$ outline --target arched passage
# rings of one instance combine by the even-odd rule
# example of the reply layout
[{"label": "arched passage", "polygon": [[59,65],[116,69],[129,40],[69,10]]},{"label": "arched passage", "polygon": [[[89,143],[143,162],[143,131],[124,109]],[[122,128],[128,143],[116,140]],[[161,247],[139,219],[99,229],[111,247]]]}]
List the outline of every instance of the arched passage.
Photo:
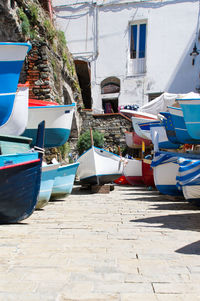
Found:
[{"label": "arched passage", "polygon": [[118,98],[120,91],[120,79],[119,79],[116,77],[108,77],[101,82],[101,88],[102,102],[102,106],[105,114],[106,113],[117,113],[118,111]]}]

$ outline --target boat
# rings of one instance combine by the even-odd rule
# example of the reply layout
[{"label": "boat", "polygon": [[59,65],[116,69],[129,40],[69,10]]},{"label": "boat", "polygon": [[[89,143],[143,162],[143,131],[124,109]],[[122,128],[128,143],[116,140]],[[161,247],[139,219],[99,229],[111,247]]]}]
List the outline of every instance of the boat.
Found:
[{"label": "boat", "polygon": [[142,128],[140,129],[144,129],[148,131],[148,127],[150,130],[150,134],[154,145],[155,143],[154,138],[156,135],[157,139],[158,147],[160,149],[176,149],[180,148],[181,145],[179,144],[173,143],[168,139],[165,127],[159,122],[158,123],[154,122],[151,123],[141,124],[138,125]]},{"label": "boat", "polygon": [[29,153],[16,154],[0,155],[0,224],[9,223],[16,223],[25,219],[29,217],[33,212],[35,208],[39,192],[41,180],[41,169],[43,152],[44,130],[44,122],[42,122],[38,128],[37,142],[36,146],[38,151],[29,152]]},{"label": "boat", "polygon": [[53,147],[57,147],[65,144],[69,137],[71,129],[73,115],[75,107],[75,102],[70,105],[55,105],[39,106],[35,106],[29,107],[29,114],[27,127],[22,135],[28,137],[32,138],[32,145],[34,145],[36,140],[37,124],[44,120],[45,120],[45,134],[44,147],[46,148]]},{"label": "boat", "polygon": [[186,128],[185,122],[183,116],[183,112],[181,108],[173,107],[169,106],[168,108],[171,119],[172,124],[173,124],[177,139],[180,142],[178,143],[187,144],[185,143],[191,144],[200,143],[200,140],[192,139],[192,138],[189,134]]},{"label": "boat", "polygon": [[29,107],[40,106],[46,106],[51,105],[49,106],[54,105],[59,105],[57,102],[53,101],[49,101],[34,99],[30,99],[29,97],[28,104]]},{"label": "boat", "polygon": [[[29,87],[29,83],[24,83],[26,84],[18,84],[17,92],[16,92],[9,118],[8,117],[7,121],[0,126],[0,134],[11,135],[21,135],[24,131],[26,127],[28,119],[28,103]],[[1,99],[3,102],[3,97]]]},{"label": "boat", "polygon": [[42,172],[40,189],[38,199],[36,205],[36,209],[40,209],[47,205],[49,201],[51,196],[54,183],[57,173],[57,171],[60,165],[59,163],[53,164],[48,164],[48,165],[43,163],[42,166]]},{"label": "boat", "polygon": [[142,179],[144,183],[147,187],[155,187],[155,185],[153,173],[153,167],[152,169],[151,164],[152,160],[148,159],[142,159]]},{"label": "boat", "polygon": [[32,139],[30,138],[18,136],[4,135],[0,135],[0,153],[3,155],[14,154],[28,152],[30,149],[30,145],[32,141]]},{"label": "boat", "polygon": [[18,82],[23,63],[26,55],[31,48],[31,45],[28,43],[18,43],[4,42],[0,42],[0,71],[1,69],[0,76],[0,127],[6,123],[10,118],[12,113],[15,100]]},{"label": "boat", "polygon": [[176,196],[177,195],[182,195],[182,190],[177,185],[177,179],[179,168],[179,164],[178,160],[181,158],[186,158],[197,159],[198,155],[190,153],[171,152],[167,151],[157,151],[154,153],[154,157],[152,161],[151,165],[153,169],[154,181],[157,189],[163,194],[172,195]]},{"label": "boat", "polygon": [[140,111],[131,110],[125,109],[121,109],[120,112],[121,113],[126,116],[130,118],[135,117],[139,118],[143,118],[152,120],[157,119],[157,116],[153,114]]},{"label": "boat", "polygon": [[56,199],[62,198],[67,196],[72,193],[71,192],[73,187],[77,169],[80,163],[78,162],[70,164],[59,166],[59,168],[57,170],[55,178],[53,185],[51,196],[51,200]]},{"label": "boat", "polygon": [[142,160],[140,159],[126,159],[125,162],[124,166],[123,173],[127,181],[130,185],[141,185],[143,184],[142,173]]},{"label": "boat", "polygon": [[158,114],[158,116],[160,120],[162,126],[164,126],[166,131],[167,137],[171,143],[176,144],[180,144],[180,142],[177,137],[176,134],[175,128],[172,121],[171,116],[172,115],[168,112],[160,112],[160,114]]},{"label": "boat", "polygon": [[[132,122],[132,125],[134,130],[137,135],[143,139],[151,141],[151,138],[149,130],[148,132],[142,131],[141,127],[139,125],[140,123],[144,123],[148,121],[149,120],[145,118],[133,117],[131,118]],[[157,119],[154,119],[155,122],[158,122]]]},{"label": "boat", "polygon": [[100,185],[112,182],[121,176],[123,171],[123,159],[119,156],[102,148],[97,147],[93,146],[81,155],[77,160],[80,164],[77,171],[77,175],[79,178],[81,183],[91,184],[93,185],[97,184]]},{"label": "boat", "polygon": [[197,205],[200,206],[200,157],[199,155],[199,160],[193,160],[188,158],[186,159],[181,158],[178,160],[179,166],[178,174],[177,179],[177,185],[183,192],[184,198],[188,201]]},{"label": "boat", "polygon": [[194,139],[200,140],[200,94],[194,93],[192,92],[187,94],[182,98],[178,98],[176,99],[181,107],[182,111],[183,111],[183,115],[186,127],[187,130],[189,135]]},{"label": "boat", "polygon": [[144,146],[149,146],[151,145],[151,141],[146,139],[144,139],[137,135],[135,131],[131,132],[126,131],[125,133],[125,137],[126,145],[130,148],[137,148],[137,147],[142,145],[143,142],[146,145]]}]

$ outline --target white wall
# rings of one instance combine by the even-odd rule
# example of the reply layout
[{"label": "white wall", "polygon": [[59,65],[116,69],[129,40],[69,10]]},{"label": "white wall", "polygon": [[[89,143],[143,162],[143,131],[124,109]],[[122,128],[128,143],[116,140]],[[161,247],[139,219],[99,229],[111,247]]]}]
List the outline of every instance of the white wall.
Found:
[{"label": "white wall", "polygon": [[[56,20],[58,24],[65,33],[68,46],[75,58],[80,58],[91,61],[91,69],[92,75],[91,82],[93,103],[93,107],[97,109],[102,109],[100,87],[101,81],[108,77],[113,76],[118,77],[121,82],[121,90],[119,98],[119,105],[137,103],[141,106],[148,101],[148,93],[160,92],[183,93],[194,91],[199,84],[199,54],[193,67],[190,53],[194,45],[198,15],[198,0],[156,1],[136,3],[129,0],[128,4],[120,4],[110,5],[108,1],[100,2],[105,4],[97,7],[97,15],[95,6],[89,0],[85,5],[81,4],[63,7],[63,11],[55,7],[57,17]],[[129,22],[145,19],[147,23],[146,73],[141,76],[128,76],[128,72],[127,67],[128,63],[129,41]],[[63,0],[53,0],[53,6],[60,5],[67,2]],[[98,50],[98,57],[95,56]]]}]

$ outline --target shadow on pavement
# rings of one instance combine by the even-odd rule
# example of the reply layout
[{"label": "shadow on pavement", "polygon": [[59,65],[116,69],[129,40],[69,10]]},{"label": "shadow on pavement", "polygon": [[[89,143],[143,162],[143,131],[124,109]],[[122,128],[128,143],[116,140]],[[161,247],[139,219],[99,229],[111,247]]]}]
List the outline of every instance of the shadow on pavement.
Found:
[{"label": "shadow on pavement", "polygon": [[187,245],[179,249],[175,250],[176,253],[187,254],[191,254],[192,256],[192,254],[196,255],[200,255],[200,240],[198,241],[197,241],[193,243]]},{"label": "shadow on pavement", "polygon": [[160,224],[156,227],[160,228],[164,228],[175,229],[184,230],[199,231],[200,233],[200,212],[198,213],[190,213],[184,214],[186,213],[180,214],[175,214],[160,216],[138,219],[130,220],[130,222],[142,223],[146,223],[151,224],[154,228],[156,224]]}]

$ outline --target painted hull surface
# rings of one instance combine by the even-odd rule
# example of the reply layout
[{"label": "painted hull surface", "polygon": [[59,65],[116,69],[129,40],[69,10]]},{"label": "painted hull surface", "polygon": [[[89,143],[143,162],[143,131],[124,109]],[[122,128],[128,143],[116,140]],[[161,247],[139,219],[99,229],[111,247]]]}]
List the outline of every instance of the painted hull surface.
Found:
[{"label": "painted hull surface", "polygon": [[0,42],[0,105],[0,126],[4,125],[8,120],[11,116],[15,99],[16,92],[20,74],[25,57],[27,53],[31,48],[31,45],[27,43],[12,43]]},{"label": "painted hull surface", "polygon": [[143,159],[142,162],[142,178],[145,185],[149,187],[149,186],[154,187],[155,187],[153,172],[153,168],[151,168],[151,160],[149,160]]},{"label": "painted hull surface", "polygon": [[14,164],[7,166],[0,167],[0,223],[15,223],[25,219],[29,217],[34,211],[38,196],[40,187],[41,173],[41,159],[36,159],[38,160],[29,161],[18,164]]},{"label": "painted hull surface", "polygon": [[104,149],[98,148],[94,146],[91,148],[78,158],[77,162],[81,163],[77,171],[77,175],[82,183],[93,184],[102,184],[111,183],[122,175],[123,169],[123,162],[121,157]]},{"label": "painted hull surface", "polygon": [[183,117],[183,113],[182,109],[173,107],[169,107],[168,109],[171,116],[171,120],[173,124],[175,131],[177,139],[181,144],[199,144],[200,142],[200,140],[192,139],[187,130],[185,122]]},{"label": "painted hull surface", "polygon": [[125,137],[126,143],[129,148],[134,148],[138,146],[141,146],[143,141],[145,144],[145,146],[149,146],[151,143],[151,141],[146,139],[144,139],[139,136],[134,132],[125,132]]},{"label": "painted hull surface", "polygon": [[52,193],[51,195],[51,199],[56,199],[68,196],[71,192],[73,187],[76,174],[79,163],[75,163],[67,165],[63,166],[60,166],[57,170],[55,178],[53,185]]},{"label": "painted hull surface", "polygon": [[28,119],[28,104],[29,88],[28,84],[23,84],[25,85],[18,85],[18,89],[16,93],[12,109],[10,116],[6,122],[2,125],[0,127],[0,134],[7,135],[21,135],[24,131],[27,125]]},{"label": "painted hull surface", "polygon": [[176,183],[176,177],[178,174],[179,165],[176,163],[167,163],[156,166],[153,169],[154,182],[156,187],[162,194],[175,196],[178,195],[182,195],[182,192],[177,188]]},{"label": "painted hull surface", "polygon": [[32,139],[25,137],[18,136],[0,135],[0,151],[2,155],[4,155],[20,153],[28,152],[30,150],[30,146]]},{"label": "painted hull surface", "polygon": [[183,192],[184,198],[188,201],[192,202],[199,206],[200,206],[200,156],[198,160],[186,159],[181,158],[179,161],[179,170],[177,180],[177,186],[181,188]]},{"label": "painted hull surface", "polygon": [[150,127],[150,131],[152,140],[155,146],[155,138],[157,135],[157,143],[159,148],[168,149],[176,149],[180,147],[180,144],[177,144],[173,143],[170,141],[169,140],[166,133],[165,127],[160,124],[151,124]]},{"label": "painted hull surface", "polygon": [[142,175],[142,162],[141,160],[131,159],[126,159],[124,166],[124,168],[123,173],[127,181],[130,185],[139,185],[143,184]]},{"label": "painted hull surface", "polygon": [[194,98],[188,99],[178,99],[178,101],[182,109],[185,123],[187,130],[189,135],[194,139],[200,140],[200,96],[199,94],[199,98],[193,99]]},{"label": "painted hull surface", "polygon": [[29,161],[38,159],[38,152],[28,152],[26,153],[16,154],[0,155],[0,167],[6,166],[14,164],[22,163],[26,161]]},{"label": "painted hull surface", "polygon": [[48,165],[42,166],[42,172],[40,189],[37,203],[36,204],[36,209],[40,209],[47,205],[49,201],[52,191],[55,178],[60,164],[52,164]]},{"label": "painted hull surface", "polygon": [[125,109],[121,109],[120,112],[121,113],[129,117],[130,118],[134,117],[139,118],[143,118],[147,119],[156,120],[157,118],[157,116],[156,115],[144,112],[131,110]]},{"label": "painted hull surface", "polygon": [[29,107],[29,113],[27,129],[24,131],[23,136],[29,137],[33,139],[32,144],[33,145],[35,144],[37,132],[37,125],[43,120],[45,120],[45,130],[44,147],[48,148],[49,147],[57,147],[65,144],[69,137],[71,130],[73,115],[75,104],[70,105],[63,105],[47,106]]}]

